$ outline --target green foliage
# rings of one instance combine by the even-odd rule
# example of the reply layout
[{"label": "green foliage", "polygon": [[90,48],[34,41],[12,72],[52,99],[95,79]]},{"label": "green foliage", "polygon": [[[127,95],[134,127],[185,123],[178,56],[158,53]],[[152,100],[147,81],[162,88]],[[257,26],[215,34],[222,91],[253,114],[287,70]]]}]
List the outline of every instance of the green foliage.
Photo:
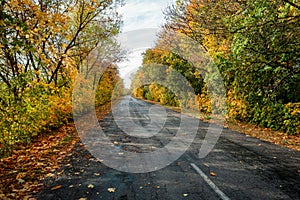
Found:
[{"label": "green foliage", "polygon": [[169,91],[165,91],[167,90],[164,88],[162,88],[163,91],[160,97],[160,102],[162,105],[166,105],[175,107],[179,107],[180,105],[180,103],[175,94]]},{"label": "green foliage", "polygon": [[281,104],[272,103],[272,104],[263,107],[259,106],[254,107],[253,112],[253,118],[250,122],[257,124],[258,124],[264,127],[268,127],[274,130],[282,130],[289,134],[293,135],[298,134],[300,133],[300,104],[298,103],[290,103],[285,105]]},{"label": "green foliage", "polygon": [[299,91],[300,81],[299,76],[300,71],[299,64],[300,53],[299,40],[300,36],[299,32],[300,22],[299,18],[300,12],[282,1],[272,1],[256,0],[247,2],[249,6],[244,11],[242,16],[235,16],[231,23],[232,29],[235,33],[233,38],[232,47],[232,56],[229,61],[232,65],[231,71],[234,71],[233,85],[243,96],[247,96],[247,100],[254,103],[279,102],[285,103],[292,102],[300,102]]},{"label": "green foliage", "polygon": [[[196,94],[200,94],[202,88],[204,84],[203,79],[196,69],[196,68],[191,65],[188,61],[175,54],[171,52],[164,51],[157,48],[152,48],[154,49],[149,49],[144,53],[143,64],[149,64],[153,63],[160,64],[167,66],[171,69],[173,69],[180,73],[181,75],[187,79],[191,85],[191,86],[195,91]],[[156,76],[162,74],[158,72],[159,73],[153,76]]]},{"label": "green foliage", "polygon": [[141,98],[152,101],[158,102],[164,105],[176,107],[180,107],[180,103],[176,95],[172,92],[163,86],[160,85],[156,83],[152,83],[152,84],[144,86],[134,89],[133,96]]},{"label": "green foliage", "polygon": [[[184,1],[178,0],[174,6],[170,6],[165,12],[167,20],[166,29],[170,29],[189,36],[205,48],[219,69],[228,93],[227,103],[228,107],[228,117],[232,119],[239,119],[277,130],[282,130],[289,134],[299,134],[299,124],[298,105],[300,101],[300,18],[300,7],[296,1],[268,0],[249,0],[237,1],[231,0],[217,1],[205,0],[201,1],[193,0]],[[201,111],[210,112],[211,107],[217,106],[218,101],[213,98],[207,99],[203,88],[198,94],[197,100]],[[160,54],[147,54],[145,58],[156,62],[161,60]],[[189,69],[188,65],[180,64],[178,69],[174,64],[174,68],[182,72]],[[190,78],[189,80],[194,87],[199,80]],[[166,42],[170,39],[162,34],[162,39]],[[167,56],[167,61],[172,60],[172,56]]]},{"label": "green foliage", "polygon": [[226,84],[230,87],[234,89],[235,93],[239,95],[238,99],[243,99],[239,106],[238,112],[231,116],[253,123],[276,130],[281,130],[291,134],[299,134],[299,122],[300,118],[291,114],[291,108],[288,109],[285,104],[299,102],[299,91],[300,81],[299,76],[300,72],[299,63],[299,42],[300,36],[299,32],[300,22],[299,18],[300,12],[292,6],[282,1],[271,1],[258,0],[247,2],[249,6],[239,15],[233,16],[229,22],[231,29],[234,33],[231,47],[232,53],[225,59],[228,64],[222,67],[224,72],[231,82]]},{"label": "green foliage", "polygon": [[[191,64],[184,59],[172,53],[160,50],[160,49],[155,48],[153,49],[149,49],[145,52],[144,56],[143,65],[138,71],[133,79],[131,87],[133,91],[134,96],[154,101],[159,102],[164,105],[173,106],[177,107],[180,106],[187,108],[197,109],[196,103],[195,96],[193,98],[193,92],[198,93],[202,90],[204,86],[202,77],[198,74]],[[184,77],[191,85],[191,87],[196,91],[189,91],[186,87],[185,83],[181,81]],[[169,87],[163,86],[162,82]]]}]

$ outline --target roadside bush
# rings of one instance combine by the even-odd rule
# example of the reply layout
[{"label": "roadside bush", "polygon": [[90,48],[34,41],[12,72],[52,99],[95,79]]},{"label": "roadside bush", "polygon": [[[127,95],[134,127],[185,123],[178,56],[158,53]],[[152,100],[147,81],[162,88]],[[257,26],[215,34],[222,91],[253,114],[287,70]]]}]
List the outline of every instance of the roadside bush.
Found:
[{"label": "roadside bush", "polygon": [[267,104],[261,105],[263,104],[256,104],[254,105],[247,102],[246,100],[237,98],[233,93],[234,92],[229,91],[227,100],[228,110],[228,119],[235,119],[252,123],[263,127],[270,128],[273,130],[279,130],[291,135],[296,135],[300,133],[300,103],[290,103],[286,104],[271,102]]},{"label": "roadside bush", "polygon": [[144,86],[144,96],[142,96],[146,99],[151,101],[154,100],[152,94],[153,93],[149,90],[149,86]]},{"label": "roadside bush", "polygon": [[133,94],[134,98],[135,97],[141,98],[144,97],[144,91],[142,87],[140,88],[138,88],[134,89]]},{"label": "roadside bush", "polygon": [[287,113],[288,113],[286,118],[288,118],[283,122],[284,124],[285,129],[287,133],[292,134],[300,134],[300,102],[296,103],[291,103],[285,104],[285,108],[287,109]]},{"label": "roadside bush", "polygon": [[233,93],[235,92],[231,91],[228,91],[227,99],[228,117],[230,119],[244,120],[248,121],[251,119],[252,115],[248,105],[247,104],[246,100],[237,97],[240,96]]},{"label": "roadside bush", "polygon": [[165,93],[161,94],[160,102],[162,105],[166,105],[170,106],[179,107],[180,105],[180,103],[177,98],[175,94],[170,92]]},{"label": "roadside bush", "polygon": [[283,104],[276,103],[272,103],[270,104],[265,106],[259,107],[261,106],[256,106],[254,109],[253,119],[249,122],[253,123],[258,124],[264,127],[270,128],[274,130],[280,130],[285,132],[288,134],[292,135],[296,135],[300,133],[300,103],[289,103],[285,105]]},{"label": "roadside bush", "polygon": [[[151,84],[150,83],[149,88],[150,96],[153,98],[148,100],[152,100],[156,102],[160,102],[161,96],[165,90],[163,87],[155,83]],[[148,99],[147,96],[146,98]]]},{"label": "roadside bush", "polygon": [[198,96],[197,94],[197,101],[199,106],[199,110],[201,113],[210,114],[211,112],[211,101],[209,97],[207,95],[203,94],[199,94]]},{"label": "roadside bush", "polygon": [[42,132],[46,132],[63,124],[66,123],[71,116],[72,109],[71,104],[71,91],[67,88],[57,88],[51,85],[38,82],[32,82],[24,91],[22,94],[22,98],[18,101],[13,101],[13,97],[8,95],[7,93],[1,93],[1,98],[6,100],[7,104],[6,106],[1,105],[0,138],[0,155],[8,155],[16,144],[22,143],[29,144],[32,138]]}]

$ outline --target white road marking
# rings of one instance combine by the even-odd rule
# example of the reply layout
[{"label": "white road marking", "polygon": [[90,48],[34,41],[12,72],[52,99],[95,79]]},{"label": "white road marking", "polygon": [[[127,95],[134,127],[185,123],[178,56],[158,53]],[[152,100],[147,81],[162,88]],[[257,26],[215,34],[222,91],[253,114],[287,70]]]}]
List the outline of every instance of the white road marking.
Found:
[{"label": "white road marking", "polygon": [[230,198],[219,189],[208,177],[200,168],[193,163],[191,163],[191,165],[198,173],[205,181],[219,196],[222,200],[230,200]]},{"label": "white road marking", "polygon": [[148,119],[146,120],[151,120],[149,116],[145,114],[143,114],[144,118]]}]

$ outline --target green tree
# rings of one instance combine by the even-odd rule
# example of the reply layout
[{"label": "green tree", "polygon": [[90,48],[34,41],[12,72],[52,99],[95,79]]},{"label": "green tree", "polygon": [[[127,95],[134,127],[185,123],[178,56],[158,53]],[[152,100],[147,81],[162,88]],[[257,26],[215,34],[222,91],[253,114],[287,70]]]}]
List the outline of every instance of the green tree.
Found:
[{"label": "green tree", "polygon": [[[299,133],[299,117],[298,113],[299,91],[300,82],[299,77],[299,27],[300,19],[299,17],[300,7],[297,1],[287,0],[240,0],[242,1],[228,0],[219,1],[211,0],[190,0],[188,1],[178,0],[174,6],[170,6],[165,12],[167,23],[165,27],[166,30],[170,29],[186,35],[196,41],[203,46],[218,67],[223,77],[224,82],[227,88],[228,95],[229,117],[245,120],[268,127],[288,131],[288,133]],[[168,42],[168,37],[163,36],[162,39]]]},{"label": "green tree", "polygon": [[261,103],[278,102],[282,103],[295,102],[299,102],[300,91],[297,89],[300,85],[300,70],[299,66],[300,50],[300,19],[300,10],[281,0],[271,1],[256,0],[247,2],[249,6],[244,11],[242,15],[234,17],[231,23],[231,30],[235,33],[232,44],[232,55],[231,59],[233,68],[229,70],[234,71],[234,79],[233,83],[235,87],[242,95],[247,96],[247,100],[251,102]]}]

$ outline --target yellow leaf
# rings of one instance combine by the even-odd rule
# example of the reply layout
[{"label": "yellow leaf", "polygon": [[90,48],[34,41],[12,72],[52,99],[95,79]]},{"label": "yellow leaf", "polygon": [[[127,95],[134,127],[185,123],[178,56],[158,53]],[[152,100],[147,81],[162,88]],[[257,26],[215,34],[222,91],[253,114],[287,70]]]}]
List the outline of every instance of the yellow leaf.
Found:
[{"label": "yellow leaf", "polygon": [[211,171],[210,174],[212,176],[217,176],[217,174],[216,173]]},{"label": "yellow leaf", "polygon": [[62,188],[62,185],[59,185],[52,187],[51,190],[56,190]]},{"label": "yellow leaf", "polygon": [[107,188],[108,192],[113,193],[116,191],[116,188],[108,188],[108,190]]}]

